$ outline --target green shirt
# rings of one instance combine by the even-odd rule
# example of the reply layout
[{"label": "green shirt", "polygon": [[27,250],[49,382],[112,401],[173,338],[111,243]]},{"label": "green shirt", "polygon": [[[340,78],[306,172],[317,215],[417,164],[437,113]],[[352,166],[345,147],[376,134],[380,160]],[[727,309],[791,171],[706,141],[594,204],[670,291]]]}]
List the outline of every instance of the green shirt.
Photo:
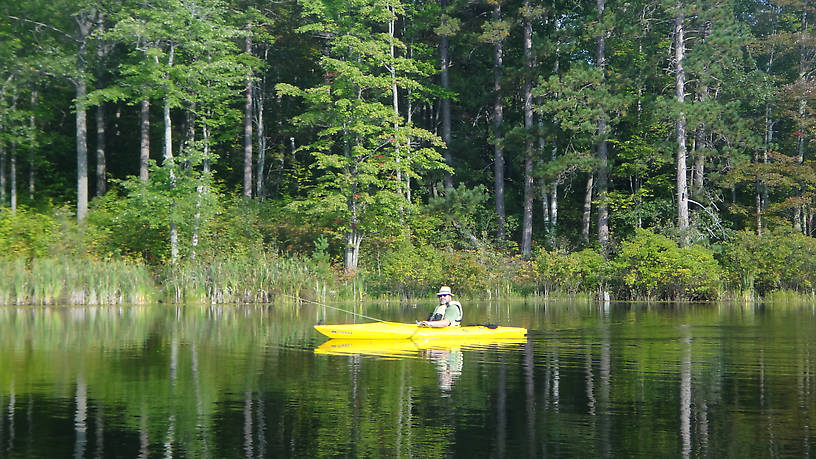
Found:
[{"label": "green shirt", "polygon": [[442,304],[438,305],[434,311],[434,314],[441,314],[443,318],[447,319],[453,325],[459,325],[459,323],[462,319],[462,308],[460,303],[456,301],[451,301],[446,304]]}]

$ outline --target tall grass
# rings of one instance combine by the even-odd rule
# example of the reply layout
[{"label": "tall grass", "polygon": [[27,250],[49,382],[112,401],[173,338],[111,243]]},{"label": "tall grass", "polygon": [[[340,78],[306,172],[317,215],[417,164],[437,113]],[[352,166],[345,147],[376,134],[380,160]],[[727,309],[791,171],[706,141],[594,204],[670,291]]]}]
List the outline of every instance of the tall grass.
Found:
[{"label": "tall grass", "polygon": [[313,298],[324,295],[328,292],[338,296],[345,296],[346,287],[337,282],[335,273],[327,266],[314,261],[291,258],[282,258],[269,253],[260,253],[251,255],[219,259],[201,260],[188,260],[164,267],[160,276],[164,289],[163,295],[168,301],[194,303],[241,303],[270,302],[279,297]]},{"label": "tall grass", "polygon": [[103,261],[80,257],[69,258],[35,258],[28,264],[24,258],[0,259],[0,270],[3,274],[0,283],[0,304],[33,304],[38,305],[59,304],[142,304],[155,302],[158,298],[155,282],[150,272],[144,265],[124,260],[113,260]]}]

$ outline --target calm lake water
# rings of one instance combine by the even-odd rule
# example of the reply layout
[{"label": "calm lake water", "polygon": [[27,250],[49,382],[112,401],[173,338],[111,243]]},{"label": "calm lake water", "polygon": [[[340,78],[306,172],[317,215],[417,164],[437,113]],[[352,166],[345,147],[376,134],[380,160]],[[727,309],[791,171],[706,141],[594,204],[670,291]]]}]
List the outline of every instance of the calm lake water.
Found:
[{"label": "calm lake water", "polygon": [[[0,307],[0,457],[50,458],[87,457],[514,457],[807,457],[816,448],[816,310],[811,306],[654,305],[615,303],[608,305],[565,302],[465,302],[465,323],[486,322],[524,326],[532,330],[527,340],[515,343],[480,343],[429,345],[333,346],[311,328],[316,322],[353,322],[353,316],[317,305],[261,306]],[[387,320],[409,321],[426,316],[434,303],[338,306]]]}]

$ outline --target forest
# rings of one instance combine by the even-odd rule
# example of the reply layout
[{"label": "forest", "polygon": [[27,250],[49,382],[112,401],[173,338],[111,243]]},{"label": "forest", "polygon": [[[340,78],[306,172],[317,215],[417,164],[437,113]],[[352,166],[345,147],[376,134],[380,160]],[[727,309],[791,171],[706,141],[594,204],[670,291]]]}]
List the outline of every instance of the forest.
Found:
[{"label": "forest", "polygon": [[815,294],[816,260],[813,140],[816,136],[816,7],[804,0],[592,0],[449,0],[404,2],[400,0],[24,0],[0,4],[0,271],[0,304],[270,301],[278,297],[367,298],[425,296],[444,283],[469,296],[584,295],[627,299],[684,300],[749,299]]}]

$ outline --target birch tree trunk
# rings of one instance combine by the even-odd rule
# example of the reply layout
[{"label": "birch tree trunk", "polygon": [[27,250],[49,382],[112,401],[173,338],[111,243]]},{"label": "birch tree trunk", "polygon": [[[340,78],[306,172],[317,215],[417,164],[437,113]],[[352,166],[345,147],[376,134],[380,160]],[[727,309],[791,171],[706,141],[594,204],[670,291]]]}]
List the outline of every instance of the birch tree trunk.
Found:
[{"label": "birch tree trunk", "polygon": [[7,153],[4,142],[0,140],[0,207],[7,206]]},{"label": "birch tree trunk", "polygon": [[139,170],[139,177],[143,182],[147,182],[149,177],[149,170],[150,132],[150,118],[149,114],[150,110],[150,100],[146,97],[141,101],[140,108],[140,147]]},{"label": "birch tree trunk", "polygon": [[[346,233],[346,240],[344,262],[344,269],[347,274],[352,274],[356,272],[358,264],[359,252],[359,248],[363,237],[359,228],[359,205],[356,198],[358,192],[357,173],[357,166],[352,164],[349,171],[351,178],[351,189],[347,199],[347,208],[349,212],[349,226]],[[348,141],[344,141],[344,153],[347,160],[352,161],[351,153],[351,149]],[[345,124],[343,128],[344,134],[344,138],[348,139],[349,132]]]},{"label": "birch tree trunk", "polygon": [[[606,111],[602,111],[597,124],[597,133],[600,137],[597,147],[597,154],[599,162],[598,173],[598,239],[602,253],[606,254],[609,240],[609,228],[608,223],[609,219],[607,198],[608,176],[607,165],[608,157],[606,133],[607,129]],[[605,32],[602,28],[596,39],[597,41],[597,65],[602,74],[601,78],[605,80]],[[603,23],[603,16],[605,5],[605,0],[597,0],[596,4],[599,22]]]},{"label": "birch tree trunk", "polygon": [[[549,214],[550,222],[550,233],[554,235],[557,230],[558,204],[558,189],[559,179],[557,178],[551,182],[550,197],[550,210]],[[555,48],[555,60],[553,68],[553,74],[558,76],[560,67],[559,62],[560,41],[556,41]],[[553,146],[551,152],[551,160],[555,162],[558,152],[558,142],[557,137],[553,141]],[[556,31],[560,31],[560,22],[556,22]],[[558,126],[558,122],[555,117],[553,121],[556,127]],[[554,97],[557,99],[559,95],[555,92]]]},{"label": "birch tree trunk", "polygon": [[[172,127],[172,123],[170,113],[170,103],[169,98],[165,97],[163,107],[164,139],[163,151],[164,153],[164,167],[170,167],[170,173],[171,187],[175,187],[175,174],[173,170]],[[171,260],[174,264],[178,258],[179,252],[177,223],[174,220],[174,203],[171,203],[169,228],[170,232]],[[176,44],[171,42],[168,55],[168,68],[172,68],[174,59],[174,55]],[[165,77],[169,78],[169,75]]]},{"label": "birch tree trunk", "polygon": [[[413,126],[413,110],[414,110],[412,102],[412,87],[407,89],[408,92],[406,100],[407,105],[406,110],[406,126]],[[408,203],[412,203],[412,186],[410,174],[406,174],[405,179],[406,200]],[[410,138],[406,147],[406,155],[411,158],[411,151]],[[413,59],[413,45],[408,45],[408,55],[410,59]]]},{"label": "birch tree trunk", "polygon": [[100,102],[96,109],[96,196],[103,196],[106,192],[106,161],[105,144],[106,140],[105,123],[105,106],[104,102]]},{"label": "birch tree trunk", "polygon": [[[10,205],[12,214],[16,213],[17,205],[17,172],[16,168],[17,158],[17,142],[13,138],[10,145],[10,169],[9,174],[10,196]],[[17,105],[17,97],[16,94],[12,96],[11,110],[12,112],[16,111]]]},{"label": "birch tree trunk", "polygon": [[678,221],[678,227],[681,237],[681,243],[684,245],[688,244],[688,228],[689,224],[686,159],[687,155],[686,142],[686,117],[682,108],[685,97],[685,73],[684,69],[685,49],[685,17],[682,9],[685,5],[681,2],[677,2],[677,13],[674,19],[675,49],[675,85],[677,101],[681,108],[676,120],[677,155],[676,156],[676,174]]},{"label": "birch tree trunk", "polygon": [[591,222],[591,212],[592,194],[594,183],[594,175],[590,173],[587,180],[585,191],[585,196],[583,209],[581,238],[585,243],[589,243],[589,238]]},{"label": "birch tree trunk", "polygon": [[87,134],[87,116],[85,104],[85,99],[87,95],[87,84],[85,76],[87,65],[86,60],[88,36],[92,26],[91,13],[82,13],[74,17],[79,32],[76,62],[77,75],[74,81],[76,92],[76,142],[77,164],[77,223],[82,224],[87,216],[88,208],[88,187]]},{"label": "birch tree trunk", "polygon": [[[493,125],[494,147],[494,180],[495,202],[497,217],[497,239],[501,241],[506,238],[506,217],[504,187],[505,162],[502,127],[503,119],[502,78],[503,70],[503,39],[498,39],[494,44],[494,65],[493,69],[494,85],[494,112]],[[493,12],[493,20],[498,24],[501,20],[501,1],[496,1]]]},{"label": "birch tree trunk", "polygon": [[[532,70],[533,66],[532,45],[532,25],[530,17],[525,17],[523,27],[523,50],[526,73],[524,79],[523,97],[524,103],[524,126],[526,135],[525,144],[524,177],[524,195],[521,250],[522,257],[526,259],[531,256],[532,236],[533,202],[533,139],[532,135],[533,125],[532,94]],[[528,16],[530,8],[530,0],[525,0],[523,9]]]},{"label": "birch tree trunk", "polygon": [[[760,177],[756,178],[756,195],[755,200],[757,235],[761,236],[763,232],[763,225],[762,214],[766,204],[768,189],[767,185],[763,183]],[[767,164],[769,159],[768,155],[771,143],[773,140],[773,131],[774,121],[771,119],[770,104],[766,102],[765,113],[765,132],[763,144],[763,149],[761,161],[763,164]],[[761,158],[757,158],[756,161],[759,162]]]},{"label": "birch tree trunk", "polygon": [[[453,167],[453,158],[450,151],[451,135],[451,113],[450,100],[447,96],[441,98],[440,107],[442,122],[441,131],[441,137],[447,148],[444,149],[443,156],[447,165]],[[441,85],[444,90],[449,90],[449,38],[447,30],[444,30],[440,36],[440,61],[441,65],[440,80]],[[442,16],[441,19],[443,29],[447,24],[447,8],[448,4],[447,0],[440,0],[441,12]],[[453,181],[451,173],[445,172],[443,179],[444,188],[448,189],[453,188]]]},{"label": "birch tree trunk", "polygon": [[[265,155],[267,147],[267,142],[264,123],[265,97],[266,81],[266,71],[261,78],[259,87],[256,86],[254,93],[255,97],[256,122],[257,130],[256,136],[258,145],[258,154],[256,170],[256,197],[261,200],[264,200],[266,195],[265,184]],[[265,46],[263,59],[266,61],[270,47]]]},{"label": "birch tree trunk", "polygon": [[[800,166],[804,163],[805,149],[806,144],[804,123],[806,114],[807,100],[803,97],[799,99],[798,113],[800,125],[797,142],[797,161]],[[804,82],[806,71],[807,73],[805,50],[805,43],[807,27],[807,8],[802,10],[801,22],[801,26],[799,42],[799,71],[798,78],[800,82]],[[802,219],[803,205],[800,203],[795,206],[794,211],[793,227],[798,231],[802,231]],[[800,189],[797,194],[800,198],[803,194],[804,190]]]},{"label": "birch tree trunk", "polygon": [[[252,72],[248,71],[245,92],[245,97],[243,127],[244,153],[243,184],[243,195],[248,198],[252,197],[252,134],[252,90],[253,86],[252,77]],[[247,53],[251,55],[252,49],[252,42],[249,32],[245,39],[245,48]],[[248,32],[251,30],[251,25],[247,24],[246,28]]]},{"label": "birch tree trunk", "polygon": [[[550,215],[550,210],[549,187],[545,179],[539,177],[538,184],[538,189],[542,203],[542,219],[546,231],[549,232],[551,228]],[[539,132],[538,136],[539,142],[539,151],[540,153],[544,151],[546,147],[546,142],[543,135],[544,130],[543,115],[538,117],[538,126]]]},{"label": "birch tree trunk", "polygon": [[28,192],[29,192],[28,198],[30,203],[34,200],[35,186],[35,175],[36,165],[35,165],[37,145],[36,122],[34,111],[38,103],[38,92],[33,89],[30,96],[31,114],[29,119],[30,139],[29,164],[29,172],[28,176],[29,180]]},{"label": "birch tree trunk", "polygon": [[405,197],[404,186],[402,182],[402,178],[399,136],[399,97],[396,73],[395,50],[394,42],[395,36],[396,18],[396,14],[392,6],[387,6],[392,16],[388,24],[389,42],[389,50],[391,61],[387,66],[391,79],[392,107],[394,115],[393,131],[393,145],[395,150],[396,180],[400,196]]}]

